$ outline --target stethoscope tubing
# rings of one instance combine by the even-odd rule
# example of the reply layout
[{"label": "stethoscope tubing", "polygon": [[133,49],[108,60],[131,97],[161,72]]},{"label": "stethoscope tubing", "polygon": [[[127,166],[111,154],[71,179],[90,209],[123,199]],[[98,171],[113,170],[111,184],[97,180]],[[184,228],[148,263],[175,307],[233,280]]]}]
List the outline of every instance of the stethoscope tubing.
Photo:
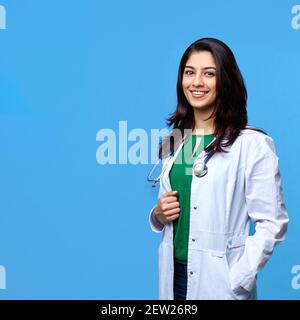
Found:
[{"label": "stethoscope tubing", "polygon": [[[172,158],[175,154],[174,151],[170,153],[168,161],[164,168],[160,174],[157,178],[151,179],[150,177],[152,173],[161,160],[162,159],[158,159],[158,160],[150,170],[147,176],[147,181],[152,182],[152,187],[155,187],[158,182],[159,182],[161,177],[164,173],[168,165]],[[215,151],[212,151],[202,156],[198,156],[195,160],[193,167],[194,167],[196,163],[199,163],[200,159],[201,159],[205,156],[204,160],[203,161],[204,165],[206,168],[206,174],[208,169],[207,166],[207,164],[210,158],[213,156],[214,152]],[[216,136],[209,144],[208,146],[214,142],[216,138]],[[183,139],[182,142],[183,144],[185,139]],[[201,176],[200,176],[198,177],[203,177]]]}]

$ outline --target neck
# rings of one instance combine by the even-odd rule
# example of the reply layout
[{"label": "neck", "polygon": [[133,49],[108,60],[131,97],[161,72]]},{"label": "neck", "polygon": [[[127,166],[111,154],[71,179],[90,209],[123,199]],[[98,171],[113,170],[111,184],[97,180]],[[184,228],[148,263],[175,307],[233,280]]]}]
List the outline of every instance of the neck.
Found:
[{"label": "neck", "polygon": [[212,118],[205,121],[211,114],[213,112],[210,110],[201,110],[194,108],[194,113],[195,125],[192,131],[193,134],[196,133],[202,134],[206,135],[214,133],[215,130],[214,125],[214,119]]}]

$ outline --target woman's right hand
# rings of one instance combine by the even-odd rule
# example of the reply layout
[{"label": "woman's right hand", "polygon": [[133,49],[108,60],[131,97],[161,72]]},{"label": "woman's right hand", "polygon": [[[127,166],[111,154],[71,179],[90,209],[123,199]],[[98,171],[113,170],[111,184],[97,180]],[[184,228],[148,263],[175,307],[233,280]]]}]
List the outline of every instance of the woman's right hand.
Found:
[{"label": "woman's right hand", "polygon": [[163,194],[160,199],[159,202],[154,210],[154,213],[156,218],[160,223],[164,225],[171,222],[171,221],[176,220],[179,216],[180,209],[179,207],[179,203],[177,199],[177,191],[171,191]]}]

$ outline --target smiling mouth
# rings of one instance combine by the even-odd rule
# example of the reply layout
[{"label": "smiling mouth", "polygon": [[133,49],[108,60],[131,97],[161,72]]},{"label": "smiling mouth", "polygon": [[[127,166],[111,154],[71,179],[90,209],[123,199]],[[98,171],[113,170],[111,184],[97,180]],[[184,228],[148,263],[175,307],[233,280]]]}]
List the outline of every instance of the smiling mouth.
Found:
[{"label": "smiling mouth", "polygon": [[204,97],[209,91],[193,90],[194,91],[190,91],[193,97],[198,98]]}]

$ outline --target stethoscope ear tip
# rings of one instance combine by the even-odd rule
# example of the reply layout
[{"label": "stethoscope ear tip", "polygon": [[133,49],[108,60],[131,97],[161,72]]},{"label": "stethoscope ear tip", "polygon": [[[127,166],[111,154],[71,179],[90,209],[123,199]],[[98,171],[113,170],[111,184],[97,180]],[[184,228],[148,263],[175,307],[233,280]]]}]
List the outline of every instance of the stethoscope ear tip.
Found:
[{"label": "stethoscope ear tip", "polygon": [[153,181],[152,183],[152,187],[155,188],[157,183],[159,182],[157,181]]}]

